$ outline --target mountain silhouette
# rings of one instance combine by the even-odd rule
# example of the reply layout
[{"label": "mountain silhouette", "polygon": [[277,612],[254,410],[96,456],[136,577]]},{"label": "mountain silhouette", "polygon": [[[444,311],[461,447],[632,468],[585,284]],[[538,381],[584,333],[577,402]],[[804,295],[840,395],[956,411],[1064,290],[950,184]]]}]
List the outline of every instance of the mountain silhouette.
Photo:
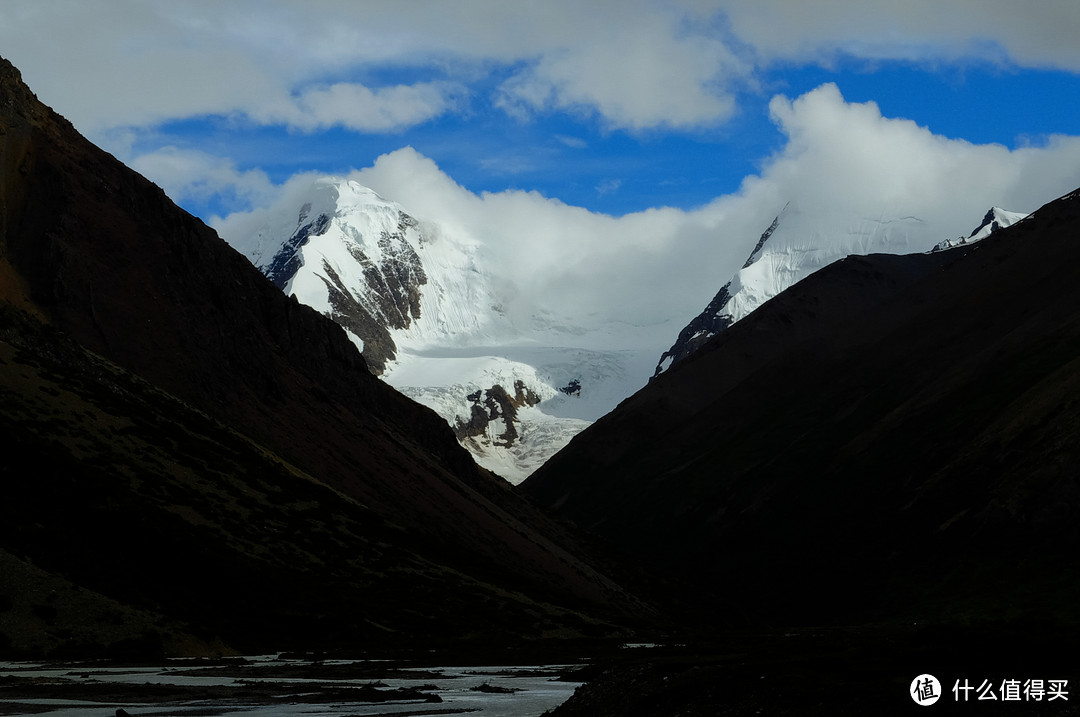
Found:
[{"label": "mountain silhouette", "polygon": [[1080,421],[1080,286],[1073,275],[1080,256],[1080,191],[1046,204],[1032,216],[973,245],[928,254],[847,257],[807,277],[723,332],[581,434],[520,487],[525,493],[643,560],[693,581],[738,615],[779,624],[949,621],[1025,618],[1076,623],[1080,595],[1074,557],[1080,544],[1080,457],[1076,442]]}]

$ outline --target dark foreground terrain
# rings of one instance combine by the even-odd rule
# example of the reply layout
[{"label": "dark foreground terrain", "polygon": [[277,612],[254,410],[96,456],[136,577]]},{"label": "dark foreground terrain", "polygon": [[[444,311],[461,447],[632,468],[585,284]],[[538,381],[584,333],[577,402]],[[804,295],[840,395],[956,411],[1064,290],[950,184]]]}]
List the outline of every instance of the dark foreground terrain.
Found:
[{"label": "dark foreground terrain", "polygon": [[182,211],[157,187],[95,146],[35,97],[14,67],[0,58],[0,433],[0,658],[140,657],[267,652],[284,649],[462,643],[497,644],[618,635],[650,612],[577,536],[514,493],[506,482],[476,465],[443,419],[379,381],[337,323],[288,297],[202,222]]},{"label": "dark foreground terrain", "polygon": [[[111,715],[119,707],[134,716],[247,714],[256,717],[303,711],[310,714],[405,715],[489,714],[504,717],[694,717],[776,715],[793,716],[955,714],[1050,717],[1080,714],[1076,685],[1080,683],[1080,656],[1065,646],[1077,644],[1075,636],[1034,624],[967,627],[853,628],[808,628],[737,634],[713,641],[675,646],[644,646],[592,652],[588,660],[578,655],[493,650],[478,654],[415,651],[371,659],[324,659],[312,656],[171,660],[164,667],[103,660],[51,663],[46,675],[35,665],[0,665],[0,715],[44,714],[65,704],[82,715]],[[911,698],[912,680],[928,673],[940,682],[939,699],[928,713]],[[533,667],[537,660],[557,660],[558,665]],[[1041,680],[1042,692],[1032,691],[1033,681]]]},{"label": "dark foreground terrain", "polygon": [[[1000,715],[1080,715],[1080,658],[1074,648],[1078,637],[1039,625],[1013,625],[966,627],[854,628],[805,628],[737,636],[706,644],[629,650],[616,659],[599,660],[581,676],[589,681],[553,714],[558,717],[695,717],[773,715],[807,716],[945,714]],[[941,697],[926,714],[911,696],[912,681],[922,674],[933,674],[941,684]],[[1025,680],[1066,680],[1064,697],[1045,692],[1040,701],[1022,691]],[[1004,700],[1002,690],[1007,681],[1017,681],[1017,699]],[[965,702],[963,685],[972,687]],[[980,693],[984,681],[993,687]],[[993,694],[996,699],[978,699]]]}]

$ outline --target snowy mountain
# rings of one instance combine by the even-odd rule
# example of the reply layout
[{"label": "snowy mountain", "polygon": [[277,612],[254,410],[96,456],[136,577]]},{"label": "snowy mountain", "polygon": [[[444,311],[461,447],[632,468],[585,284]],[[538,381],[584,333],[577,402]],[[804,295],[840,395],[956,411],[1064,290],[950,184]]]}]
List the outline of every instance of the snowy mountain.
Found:
[{"label": "snowy mountain", "polygon": [[397,356],[398,346],[391,333],[406,331],[414,344],[434,337],[445,340],[481,337],[499,320],[498,298],[492,288],[493,281],[477,265],[477,245],[459,237],[442,237],[437,226],[424,226],[396,205],[357,183],[331,177],[314,180],[298,207],[269,214],[260,228],[248,237],[226,237],[229,242],[244,254],[285,293],[330,316],[347,331],[377,375]]},{"label": "snowy mountain", "polygon": [[606,337],[564,324],[555,329],[534,312],[515,306],[516,290],[482,243],[464,229],[415,218],[398,205],[354,181],[338,177],[320,177],[290,202],[264,214],[246,235],[224,237],[287,294],[335,319],[362,351],[372,370],[395,388],[442,415],[481,464],[517,484],[580,431],[639,387],[650,369],[649,350],[612,350]]},{"label": "snowy mountain", "polygon": [[724,330],[785,289],[827,265],[846,256],[878,253],[899,254],[938,251],[979,241],[994,231],[1014,224],[1027,216],[993,207],[989,210],[979,225],[966,237],[941,241],[937,228],[915,216],[881,213],[877,216],[855,215],[844,217],[816,212],[814,208],[802,209],[793,201],[786,205],[762,234],[743,266],[720,290],[701,313],[684,327],[673,345],[662,354],[654,372],[654,377],[666,371],[672,364],[689,356],[711,337]]}]

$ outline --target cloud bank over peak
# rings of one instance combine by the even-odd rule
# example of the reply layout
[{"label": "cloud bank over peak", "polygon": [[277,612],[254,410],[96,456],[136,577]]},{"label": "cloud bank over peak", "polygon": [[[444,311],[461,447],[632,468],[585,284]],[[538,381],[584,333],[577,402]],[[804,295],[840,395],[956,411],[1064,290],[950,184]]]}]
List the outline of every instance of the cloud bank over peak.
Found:
[{"label": "cloud bank over peak", "polygon": [[773,98],[769,106],[771,115],[787,139],[784,149],[770,161],[763,177],[789,188],[789,195],[825,207],[844,205],[867,207],[886,204],[915,215],[937,218],[931,208],[940,206],[951,211],[963,209],[973,202],[1031,211],[1080,182],[1076,162],[1080,157],[1080,137],[1051,137],[1045,146],[1010,149],[998,144],[978,144],[937,135],[907,119],[883,117],[876,103],[847,103],[836,86],[830,82],[793,100],[781,95]]},{"label": "cloud bank over peak", "polygon": [[[861,217],[915,216],[925,224],[936,241],[967,234],[991,205],[1025,213],[1080,185],[1080,137],[1053,137],[1047,146],[1011,150],[998,144],[978,145],[937,135],[909,120],[884,117],[874,103],[847,103],[835,85],[827,84],[794,99],[777,95],[770,104],[771,116],[787,139],[783,148],[765,161],[761,172],[746,178],[738,192],[721,196],[696,209],[657,208],[616,217],[568,205],[535,192],[513,190],[476,194],[458,184],[432,161],[409,146],[380,157],[372,166],[352,172],[349,177],[398,202],[419,220],[434,222],[483,243],[494,268],[513,290],[516,317],[542,316],[589,330],[622,326],[622,340],[637,348],[654,346],[661,351],[687,319],[697,314],[724,282],[739,268],[764,229],[789,201],[797,201],[803,220],[816,231],[842,230]],[[223,236],[242,236],[263,221],[267,212],[295,210],[298,194],[312,176],[303,174],[279,187],[275,203],[214,221]]]}]

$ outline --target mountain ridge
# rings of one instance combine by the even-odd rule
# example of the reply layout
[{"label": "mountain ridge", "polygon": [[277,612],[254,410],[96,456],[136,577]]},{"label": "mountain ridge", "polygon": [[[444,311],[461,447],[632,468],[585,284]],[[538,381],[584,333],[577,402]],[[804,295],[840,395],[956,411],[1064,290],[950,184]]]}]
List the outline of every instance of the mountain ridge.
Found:
[{"label": "mountain ridge", "polygon": [[[1080,422],[1073,371],[1080,346],[1080,297],[1069,277],[1080,218],[1080,191],[1047,204],[1025,220],[974,244],[928,254],[852,256],[830,265],[774,297],[589,428],[520,487],[525,493],[654,566],[667,567],[723,596],[727,604],[775,622],[889,620],[943,621],[1004,619],[1007,614],[1075,623],[1075,589],[1066,570],[1060,577],[1050,570],[1077,542],[1075,460],[1067,436]],[[967,560],[978,549],[984,568]]]},{"label": "mountain ridge", "polygon": [[[51,437],[64,423],[27,423],[20,430],[40,431],[26,445],[45,461],[49,447],[103,496],[67,511],[87,527],[109,519],[113,495],[124,507],[117,529],[131,531],[128,541],[172,554],[183,545],[145,517],[173,511],[160,493],[184,496],[177,525],[208,555],[221,548],[206,573],[226,576],[221,593],[205,595],[216,632],[226,644],[262,645],[276,638],[296,646],[364,637],[381,641],[444,640],[454,635],[566,634],[620,629],[606,621],[645,607],[611,578],[579,557],[577,538],[514,495],[505,483],[474,464],[443,419],[377,380],[344,329],[285,295],[205,224],[176,207],[160,189],[88,142],[68,123],[38,101],[9,62],[0,64],[0,295],[26,316],[13,322],[13,340],[33,347],[38,323],[79,346],[60,354],[75,357],[86,350],[178,399],[180,404],[152,404],[151,425],[205,426],[151,437],[164,447],[129,443],[123,431],[100,433],[94,417],[108,408],[112,393],[93,390],[91,407],[70,412],[68,383],[80,381],[82,359],[57,362],[28,349],[1,368],[16,377],[6,411],[30,401],[18,372],[42,376],[44,396],[59,397],[42,410],[72,424],[99,457],[115,451],[125,471],[103,472],[81,453],[80,443],[58,444]],[[265,452],[319,483],[328,503],[336,505],[358,541],[353,556],[324,576],[301,564],[274,567],[259,578],[264,587],[241,622],[221,619],[239,577],[266,559],[252,545],[277,546],[287,554],[297,550],[305,513],[288,512],[262,525],[225,520],[202,495],[219,481],[243,481],[269,470],[258,456]],[[221,476],[205,456],[176,476],[154,468],[157,452],[210,426],[173,415],[182,404],[240,431],[259,448],[229,462],[240,472]],[[362,544],[380,543],[389,523],[402,551],[429,566],[414,573],[393,571],[385,601],[362,620],[343,620],[339,631],[325,629],[326,614],[341,616],[351,599],[363,606],[363,575],[386,570]],[[54,525],[54,482],[73,478],[62,473],[40,476],[20,511],[9,514],[8,536],[30,560],[43,546],[17,538],[35,524]],[[161,596],[182,587],[185,570],[140,587],[141,602],[174,606],[173,618],[202,625],[202,599],[180,605]],[[104,548],[97,555],[129,580],[153,554],[110,553],[89,529],[86,543]],[[263,511],[273,488],[238,488],[242,510]],[[30,489],[17,464],[7,462],[3,476],[8,491]],[[309,536],[331,555],[341,555],[335,533],[316,531]],[[60,575],[78,568],[59,550],[45,560]],[[260,619],[278,623],[280,632],[260,635]],[[137,397],[116,409],[138,411],[147,401]],[[507,619],[485,623],[482,604]],[[216,452],[217,438],[194,443]],[[52,360],[46,375],[32,367]],[[251,529],[259,540],[240,539]],[[77,537],[58,527],[57,536]]]}]

